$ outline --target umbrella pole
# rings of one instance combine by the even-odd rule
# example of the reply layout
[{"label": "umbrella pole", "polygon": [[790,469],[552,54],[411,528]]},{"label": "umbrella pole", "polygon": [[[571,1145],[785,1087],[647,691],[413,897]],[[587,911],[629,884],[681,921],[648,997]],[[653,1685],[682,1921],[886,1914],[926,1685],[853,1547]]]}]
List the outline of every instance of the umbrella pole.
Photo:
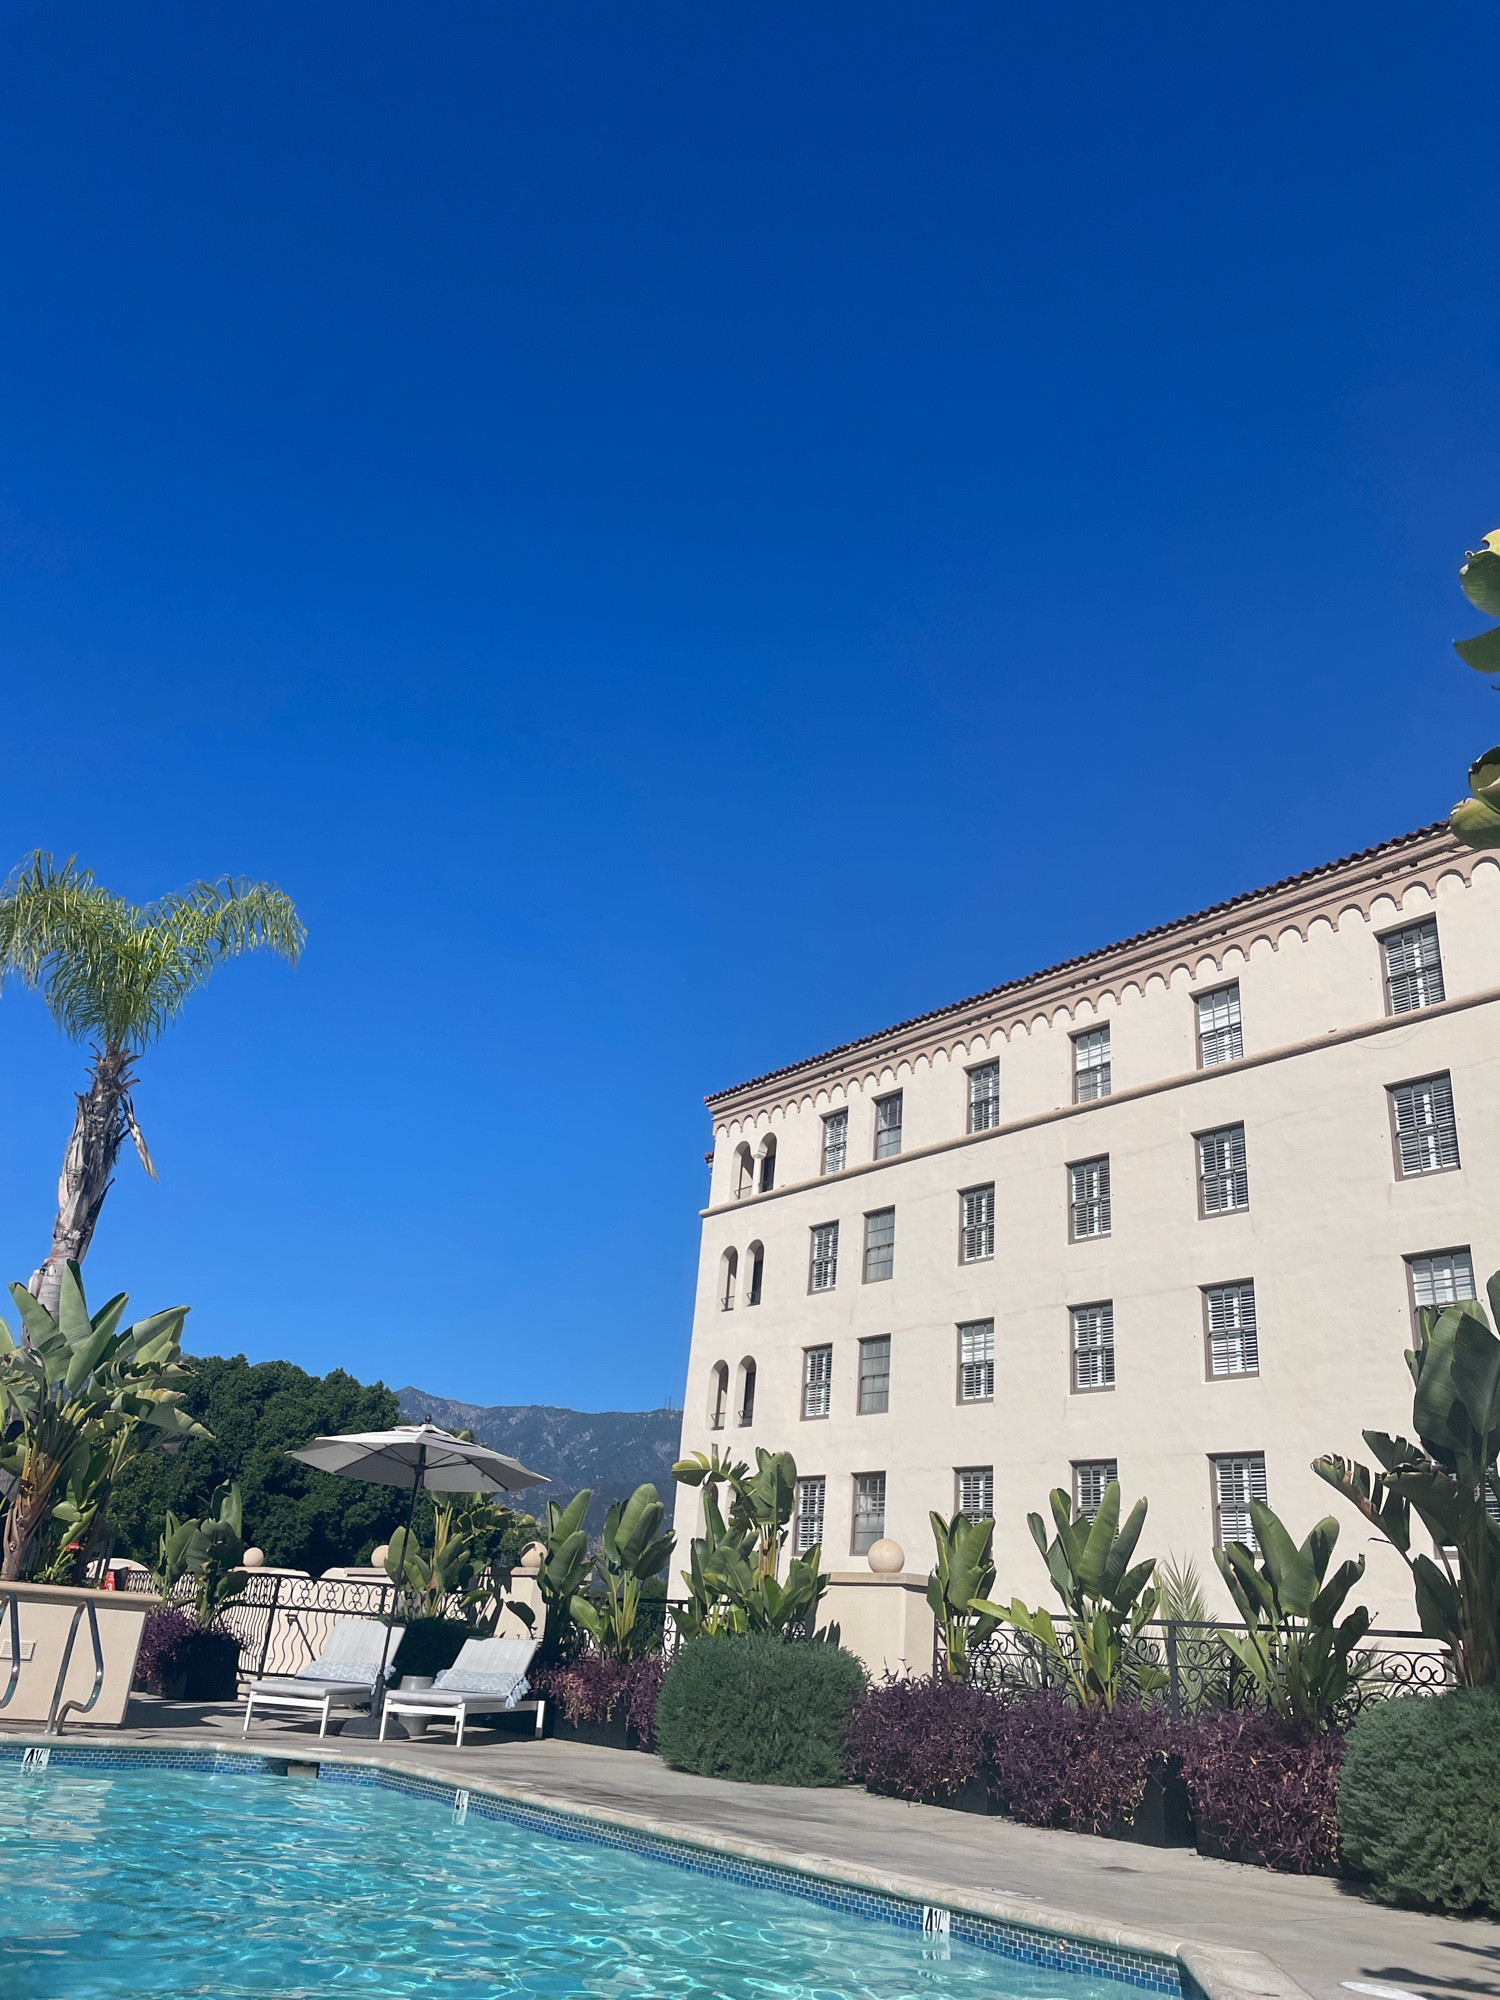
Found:
[{"label": "umbrella pole", "polygon": [[[425,1469],[426,1448],[424,1444],[418,1451],[402,1549],[402,1566],[404,1570],[412,1535],[416,1502]],[[383,1684],[389,1649],[390,1635],[393,1627],[400,1587],[398,1580],[393,1579],[393,1589],[386,1620],[386,1632],[380,1667],[381,1680]]]}]

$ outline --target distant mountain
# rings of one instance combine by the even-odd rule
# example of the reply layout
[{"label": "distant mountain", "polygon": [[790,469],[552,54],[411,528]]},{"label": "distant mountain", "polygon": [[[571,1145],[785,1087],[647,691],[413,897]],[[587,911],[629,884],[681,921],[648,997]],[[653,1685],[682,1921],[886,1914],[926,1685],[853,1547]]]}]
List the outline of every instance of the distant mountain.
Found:
[{"label": "distant mountain", "polygon": [[675,1500],[670,1467],[679,1455],[682,1416],[677,1410],[587,1413],[546,1406],[475,1406],[409,1387],[397,1391],[401,1419],[410,1422],[427,1418],[447,1430],[471,1430],[478,1439],[550,1478],[551,1484],[527,1488],[516,1495],[513,1504],[540,1517],[548,1499],[563,1504],[585,1486],[594,1494],[585,1523],[591,1536],[601,1532],[607,1508],[645,1482],[654,1483],[670,1514]]}]

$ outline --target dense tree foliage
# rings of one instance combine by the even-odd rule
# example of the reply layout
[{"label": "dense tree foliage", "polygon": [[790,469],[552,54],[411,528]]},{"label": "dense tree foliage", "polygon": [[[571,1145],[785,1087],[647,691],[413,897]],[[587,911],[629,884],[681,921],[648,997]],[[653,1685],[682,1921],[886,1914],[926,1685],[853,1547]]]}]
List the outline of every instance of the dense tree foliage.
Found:
[{"label": "dense tree foliage", "polygon": [[320,1573],[328,1567],[361,1562],[404,1521],[408,1497],[396,1489],[325,1474],[299,1464],[285,1454],[320,1434],[385,1429],[399,1422],[396,1396],[382,1384],[366,1385],[340,1369],[318,1378],[283,1360],[252,1365],[243,1356],[192,1358],[183,1407],[212,1433],[211,1440],[194,1440],[173,1456],[155,1452],[136,1459],[121,1476],[111,1507],[116,1553],[152,1562],[167,1509],[181,1517],[206,1515],[216,1487],[235,1480],[243,1493],[245,1539],[263,1549],[269,1564]]}]

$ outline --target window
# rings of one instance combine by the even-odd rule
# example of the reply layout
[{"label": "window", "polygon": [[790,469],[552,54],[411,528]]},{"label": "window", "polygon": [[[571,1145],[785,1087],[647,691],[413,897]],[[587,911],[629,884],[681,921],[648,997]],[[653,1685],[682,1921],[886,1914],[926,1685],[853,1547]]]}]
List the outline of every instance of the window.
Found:
[{"label": "window", "polygon": [[742,1142],[735,1150],[735,1198],[739,1199],[754,1191],[754,1166],[750,1149],[747,1143]]},{"label": "window", "polygon": [[972,1133],[996,1128],[999,1123],[999,1061],[992,1061],[968,1070],[968,1130]]},{"label": "window", "polygon": [[1397,1170],[1401,1178],[1457,1168],[1460,1163],[1450,1076],[1445,1073],[1391,1088],[1389,1092],[1395,1136]]},{"label": "window", "polygon": [[957,1511],[972,1521],[994,1517],[994,1483],[992,1466],[958,1468],[955,1475],[957,1503]]},{"label": "window", "polygon": [[716,1432],[724,1428],[728,1393],[729,1379],[727,1362],[715,1363],[711,1376],[710,1397],[710,1428]]},{"label": "window", "polygon": [[1445,994],[1436,920],[1428,919],[1382,937],[1387,1009],[1393,1015],[1417,1010],[1443,1001]]},{"label": "window", "polygon": [[1075,1390],[1111,1389],[1115,1383],[1115,1362],[1112,1301],[1104,1301],[1071,1308],[1072,1368],[1072,1385]]},{"label": "window", "polygon": [[859,1346],[858,1413],[883,1413],[889,1410],[890,1354],[891,1343],[889,1336],[861,1339]]},{"label": "window", "polygon": [[903,1093],[898,1092],[876,1100],[875,1159],[882,1159],[900,1154],[902,1147]]},{"label": "window", "polygon": [[1243,1045],[1239,986],[1235,983],[1196,997],[1199,1066],[1205,1068],[1239,1059],[1243,1054]]},{"label": "window", "polygon": [[823,1539],[826,1495],[826,1479],[822,1477],[800,1478],[797,1483],[797,1508],[795,1542],[796,1553],[802,1555],[821,1545]]},{"label": "window", "polygon": [[832,1345],[822,1345],[804,1349],[802,1415],[804,1419],[823,1418],[829,1415],[831,1400],[831,1373]]},{"label": "window", "polygon": [[1408,1273],[1414,1323],[1418,1339],[1422,1334],[1421,1312],[1425,1308],[1440,1310],[1457,1302],[1477,1299],[1471,1253],[1467,1247],[1409,1257],[1405,1260]]},{"label": "window", "polygon": [[746,1306],[756,1306],[761,1303],[764,1262],[764,1252],[762,1243],[756,1242],[749,1245],[749,1277],[746,1298]]},{"label": "window", "polygon": [[811,1247],[809,1288],[813,1293],[835,1288],[837,1271],[839,1224],[834,1222],[812,1227],[811,1233]]},{"label": "window", "polygon": [[724,1252],[721,1262],[721,1278],[719,1292],[720,1310],[727,1311],[734,1309],[738,1266],[738,1253],[731,1247]]},{"label": "window", "polygon": [[988,1185],[964,1191],[961,1195],[961,1237],[960,1262],[969,1263],[993,1258],[995,1241],[994,1214],[994,1185]]},{"label": "window", "polygon": [[1253,1280],[1238,1282],[1208,1287],[1204,1290],[1208,1369],[1210,1378],[1258,1375],[1258,1347]]},{"label": "window", "polygon": [[854,1498],[852,1554],[866,1553],[873,1545],[884,1537],[885,1524],[886,1476],[884,1472],[856,1474],[854,1480]]},{"label": "window", "polygon": [[846,1108],[823,1116],[822,1171],[825,1175],[843,1171],[847,1163],[848,1112]]},{"label": "window", "polygon": [[746,1359],[741,1365],[738,1422],[741,1428],[753,1425],[757,1370],[754,1360]]},{"label": "window", "polygon": [[1076,1462],[1072,1466],[1075,1510],[1078,1514],[1091,1521],[1095,1518],[1109,1486],[1118,1480],[1118,1468],[1116,1459]]},{"label": "window", "polygon": [[1244,1126],[1237,1125],[1198,1135],[1200,1214],[1210,1216],[1247,1209],[1249,1205],[1247,1161]]},{"label": "window", "polygon": [[1108,1155],[1073,1164],[1068,1168],[1070,1189],[1070,1228],[1072,1240],[1076,1241],[1109,1235],[1111,1229],[1110,1168]]},{"label": "window", "polygon": [[1260,1553],[1249,1513],[1249,1505],[1252,1500],[1268,1505],[1265,1459],[1261,1452],[1212,1457],[1215,1542],[1221,1548],[1231,1541],[1239,1541],[1254,1554]]},{"label": "window", "polygon": [[774,1136],[768,1136],[762,1147],[759,1165],[758,1192],[767,1192],[773,1189],[775,1180],[776,1142]]},{"label": "window", "polygon": [[1074,1101],[1079,1103],[1099,1099],[1111,1094],[1110,1028],[1105,1026],[1072,1036],[1074,1071]]},{"label": "window", "polygon": [[958,1329],[959,1355],[959,1402],[992,1401],[994,1393],[994,1324],[992,1319],[960,1325]]},{"label": "window", "polygon": [[890,1279],[893,1274],[895,1223],[894,1207],[865,1214],[864,1282],[869,1282]]}]

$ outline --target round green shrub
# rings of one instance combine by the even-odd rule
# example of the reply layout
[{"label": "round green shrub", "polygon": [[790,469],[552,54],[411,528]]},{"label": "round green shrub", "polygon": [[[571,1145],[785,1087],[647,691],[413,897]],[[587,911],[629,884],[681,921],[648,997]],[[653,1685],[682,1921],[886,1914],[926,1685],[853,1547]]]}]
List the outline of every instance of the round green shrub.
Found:
[{"label": "round green shrub", "polygon": [[665,1676],[657,1708],[656,1727],[658,1753],[674,1768],[743,1782],[818,1787],[846,1782],[843,1741],[853,1710],[867,1689],[864,1665],[849,1652],[828,1643],[748,1635],[697,1639],[682,1649]]},{"label": "round green shrub", "polygon": [[1382,1902],[1426,1909],[1500,1916],[1500,1695],[1493,1690],[1461,1689],[1440,1697],[1412,1696],[1383,1702],[1361,1716],[1349,1733],[1339,1788],[1339,1827],[1345,1865],[1367,1879],[1368,1892]]}]

